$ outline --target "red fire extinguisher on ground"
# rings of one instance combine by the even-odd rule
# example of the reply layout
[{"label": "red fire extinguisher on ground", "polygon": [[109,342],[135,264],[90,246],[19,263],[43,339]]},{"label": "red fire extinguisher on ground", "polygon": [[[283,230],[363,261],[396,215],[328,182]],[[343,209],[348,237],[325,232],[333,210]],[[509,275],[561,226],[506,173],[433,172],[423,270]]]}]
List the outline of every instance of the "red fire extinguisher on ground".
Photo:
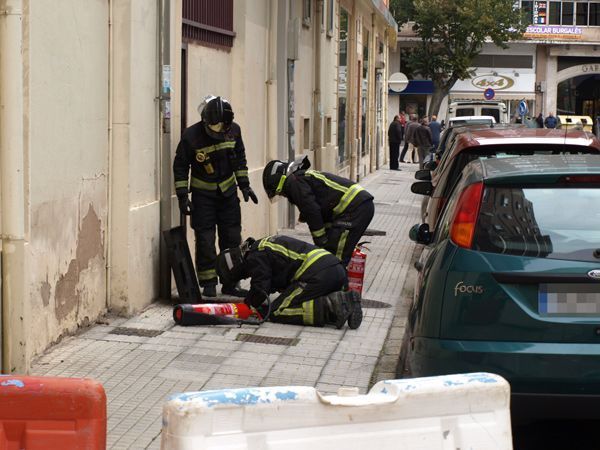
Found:
[{"label": "red fire extinguisher on ground", "polygon": [[259,312],[253,308],[243,303],[216,303],[210,304],[179,304],[174,306],[173,313],[173,319],[180,326],[199,325],[243,324],[259,324],[264,321]]},{"label": "red fire extinguisher on ground", "polygon": [[350,261],[347,267],[347,271],[349,290],[355,291],[362,295],[367,254],[363,250],[367,250],[369,249],[363,245],[370,243],[366,241],[357,244],[354,250]]}]

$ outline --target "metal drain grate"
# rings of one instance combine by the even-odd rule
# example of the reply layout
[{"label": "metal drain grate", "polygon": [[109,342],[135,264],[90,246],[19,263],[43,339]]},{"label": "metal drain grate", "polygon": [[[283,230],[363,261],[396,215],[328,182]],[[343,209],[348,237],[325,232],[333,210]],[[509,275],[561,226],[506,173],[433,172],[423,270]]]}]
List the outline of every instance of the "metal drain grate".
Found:
[{"label": "metal drain grate", "polygon": [[241,333],[237,335],[236,340],[237,341],[249,342],[263,344],[279,345],[288,346],[296,346],[300,339],[295,338],[287,338],[279,337],[263,336],[251,334]]},{"label": "metal drain grate", "polygon": [[363,308],[370,308],[377,309],[390,308],[391,306],[390,304],[383,302],[374,300],[366,299],[361,299],[361,304]]},{"label": "metal drain grate", "polygon": [[165,332],[160,330],[144,329],[132,328],[124,327],[117,327],[108,333],[110,334],[145,337],[155,337]]}]

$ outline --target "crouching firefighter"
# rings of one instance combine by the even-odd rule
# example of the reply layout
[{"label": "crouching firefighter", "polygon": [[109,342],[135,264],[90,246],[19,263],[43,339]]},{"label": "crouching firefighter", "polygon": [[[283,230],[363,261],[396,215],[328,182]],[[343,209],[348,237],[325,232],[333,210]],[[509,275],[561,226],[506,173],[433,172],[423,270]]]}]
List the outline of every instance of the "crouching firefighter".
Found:
[{"label": "crouching firefighter", "polygon": [[[268,315],[270,321],[289,324],[318,326],[333,325],[339,329],[347,322],[350,329],[357,329],[362,321],[362,312],[360,296],[357,292],[344,290],[347,285],[346,272],[339,259],[327,251],[295,238],[284,236],[271,236],[259,240],[247,239],[241,246],[228,249],[217,256],[217,269],[219,277],[232,285],[242,279],[251,278],[250,289],[244,301],[247,305],[258,309],[263,317]],[[266,294],[281,292],[268,308],[264,303]]]},{"label": "crouching firefighter", "polygon": [[274,160],[267,164],[263,172],[263,186],[270,200],[279,195],[286,197],[293,204],[297,206],[300,212],[300,220],[308,224],[313,240],[316,245],[329,251],[338,257],[345,267],[349,262],[355,247],[374,216],[373,196],[358,184],[337,175],[309,169],[310,161],[304,156],[291,163]]},{"label": "crouching firefighter", "polygon": [[[198,108],[201,115],[201,121],[186,129],[177,148],[173,164],[175,188],[182,214],[190,214],[196,242],[196,267],[199,284],[203,289],[203,297],[216,297],[217,276],[215,266],[216,259],[215,232],[218,231],[218,243],[221,250],[239,245],[241,241],[241,214],[240,203],[237,193],[239,187],[246,202],[250,199],[255,203],[259,203],[257,197],[250,186],[244,145],[239,125],[233,121],[234,113],[230,103],[221,97],[207,96]],[[234,284],[222,283],[222,294],[244,297],[247,293]],[[191,189],[192,199],[191,204],[187,195]]]}]

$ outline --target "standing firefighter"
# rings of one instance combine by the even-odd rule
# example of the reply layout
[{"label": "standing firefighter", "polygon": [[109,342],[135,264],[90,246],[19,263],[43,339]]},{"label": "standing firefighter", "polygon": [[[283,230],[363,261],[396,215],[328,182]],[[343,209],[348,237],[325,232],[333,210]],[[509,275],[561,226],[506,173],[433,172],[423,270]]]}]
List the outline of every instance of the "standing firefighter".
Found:
[{"label": "standing firefighter", "polygon": [[249,238],[240,246],[226,250],[218,256],[217,265],[219,277],[233,284],[242,279],[251,278],[251,288],[245,299],[246,304],[259,309],[263,316],[266,312],[264,302],[266,293],[280,292],[279,296],[274,300],[271,306],[270,320],[282,323],[300,325],[322,326],[330,324],[340,328],[347,322],[351,329],[359,328],[362,320],[362,312],[359,293],[352,291],[341,291],[347,287],[346,272],[339,259],[327,251],[295,238],[284,236],[272,236],[257,240]]},{"label": "standing firefighter", "polygon": [[281,194],[300,210],[300,220],[308,224],[314,243],[336,255],[346,267],[355,247],[374,216],[373,196],[358,184],[339,176],[314,170],[309,170],[310,165],[307,156],[292,163],[286,163],[278,160],[270,161],[263,170],[263,186],[270,199]]},{"label": "standing firefighter", "polygon": [[[199,282],[203,289],[203,296],[216,297],[217,276],[215,266],[216,257],[215,242],[215,230],[218,229],[219,248],[224,249],[241,245],[241,213],[236,184],[240,189],[246,202],[251,198],[254,203],[258,203],[257,197],[249,185],[247,165],[244,146],[239,125],[233,121],[234,115],[230,102],[220,97],[208,96],[201,104],[198,109],[201,115],[201,121],[186,129],[177,148],[173,166],[175,186],[181,212],[185,214],[191,214],[191,223],[195,233],[196,247],[196,268]],[[234,284],[222,282],[222,293],[242,297],[247,293]],[[191,189],[192,199],[191,204],[187,195]],[[188,176],[191,167],[191,178]]]}]

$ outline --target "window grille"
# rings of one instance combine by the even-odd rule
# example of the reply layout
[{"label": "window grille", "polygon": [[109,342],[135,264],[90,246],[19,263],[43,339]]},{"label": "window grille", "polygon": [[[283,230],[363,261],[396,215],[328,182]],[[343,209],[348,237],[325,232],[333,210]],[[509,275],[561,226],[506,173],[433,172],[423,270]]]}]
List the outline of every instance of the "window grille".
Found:
[{"label": "window grille", "polygon": [[191,41],[210,46],[228,48],[232,48],[235,35],[233,28],[233,0],[183,0],[182,31],[184,41]]}]

